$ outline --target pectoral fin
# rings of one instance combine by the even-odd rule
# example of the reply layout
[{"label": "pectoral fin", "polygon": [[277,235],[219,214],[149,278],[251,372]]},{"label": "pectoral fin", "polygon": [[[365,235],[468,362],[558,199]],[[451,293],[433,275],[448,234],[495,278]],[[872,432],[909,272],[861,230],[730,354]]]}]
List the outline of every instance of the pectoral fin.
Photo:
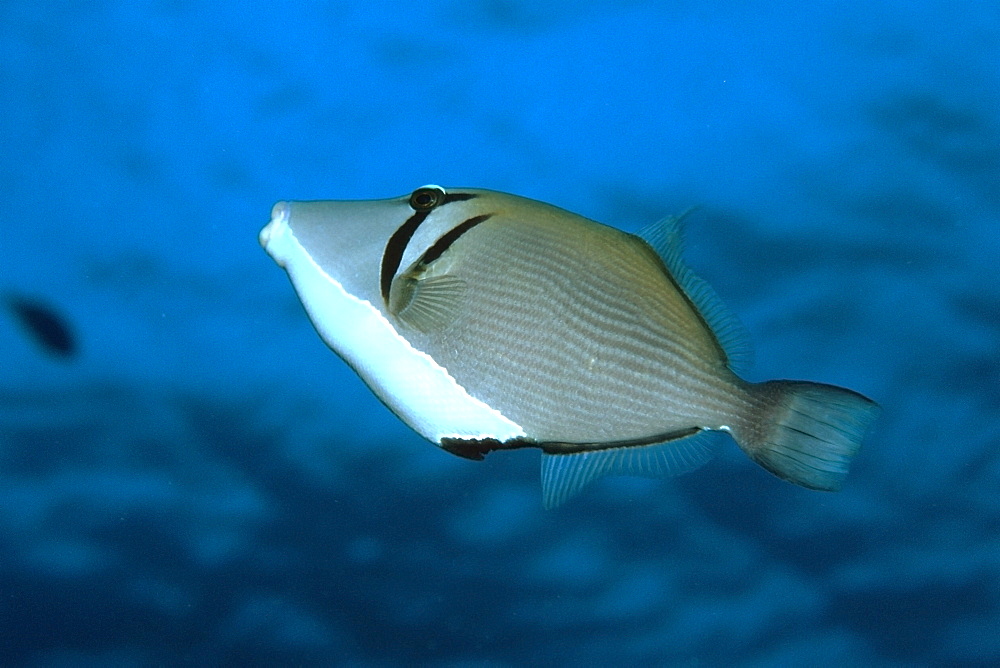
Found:
[{"label": "pectoral fin", "polygon": [[394,280],[390,291],[389,310],[406,325],[425,333],[438,330],[448,325],[458,317],[467,285],[463,280],[448,274],[436,276],[414,278],[407,273],[401,275]]}]

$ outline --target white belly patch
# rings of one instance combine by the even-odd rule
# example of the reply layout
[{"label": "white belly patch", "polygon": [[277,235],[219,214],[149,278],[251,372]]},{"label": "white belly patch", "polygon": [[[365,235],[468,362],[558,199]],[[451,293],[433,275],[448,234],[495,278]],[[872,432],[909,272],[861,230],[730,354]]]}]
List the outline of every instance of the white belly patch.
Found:
[{"label": "white belly patch", "polygon": [[299,243],[285,220],[277,217],[261,234],[269,254],[286,269],[313,323],[323,340],[358,372],[360,376],[382,401],[413,429],[439,446],[442,438],[508,440],[526,435],[522,428],[496,410],[470,395],[446,370],[427,354],[414,348],[373,304],[348,293],[339,282],[326,273]]}]

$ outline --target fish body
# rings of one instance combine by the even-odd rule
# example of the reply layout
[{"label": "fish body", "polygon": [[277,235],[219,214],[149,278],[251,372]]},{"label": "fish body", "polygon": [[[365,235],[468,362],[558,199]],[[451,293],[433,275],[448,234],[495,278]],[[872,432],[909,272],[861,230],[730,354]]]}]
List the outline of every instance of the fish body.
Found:
[{"label": "fish body", "polygon": [[6,305],[15,318],[22,326],[25,332],[44,350],[52,355],[68,359],[75,355],[78,347],[72,329],[66,319],[49,306],[33,298],[21,295],[6,295]]},{"label": "fish body", "polygon": [[649,230],[642,238],[534,200],[486,190],[425,186],[404,197],[372,201],[278,202],[259,238],[266,251],[285,269],[321,338],[363,378],[381,400],[424,438],[457,455],[479,460],[492,450],[537,446],[543,453],[542,481],[545,505],[559,505],[596,477],[612,473],[648,475],[674,474],[700,465],[710,452],[700,435],[709,431],[727,431],[752,459],[782,478],[813,489],[837,490],[878,408],[862,395],[834,386],[794,381],[746,382],[733,371],[730,319],[710,289],[681,262],[679,221],[672,218]]}]

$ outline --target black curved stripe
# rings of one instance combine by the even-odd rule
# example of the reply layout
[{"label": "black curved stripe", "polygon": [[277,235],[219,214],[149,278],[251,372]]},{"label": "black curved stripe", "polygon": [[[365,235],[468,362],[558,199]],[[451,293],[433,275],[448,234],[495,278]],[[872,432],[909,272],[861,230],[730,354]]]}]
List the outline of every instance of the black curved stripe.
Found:
[{"label": "black curved stripe", "polygon": [[658,434],[643,438],[617,441],[582,443],[554,442],[544,442],[537,444],[546,454],[570,454],[613,449],[654,445],[686,438],[702,431],[699,427],[692,427],[686,429]]},{"label": "black curved stripe", "polygon": [[509,450],[525,448],[538,448],[547,454],[569,454],[654,445],[689,437],[702,431],[698,426],[687,429],[659,434],[643,438],[617,441],[582,443],[558,442],[539,442],[526,438],[515,438],[504,442],[494,438],[470,439],[443,437],[440,441],[442,448],[451,453],[471,460],[482,460],[489,452],[497,450]]},{"label": "black curved stripe", "polygon": [[427,217],[431,211],[420,211],[415,213],[401,226],[392,234],[384,250],[381,264],[380,283],[381,292],[384,300],[388,303],[390,287],[394,275],[398,268],[407,245],[418,227]]},{"label": "black curved stripe", "polygon": [[461,236],[472,228],[493,216],[493,213],[476,216],[467,220],[449,231],[441,237],[421,256],[420,261],[421,265],[427,265],[437,259]]},{"label": "black curved stripe", "polygon": [[[380,279],[380,289],[384,300],[388,302],[392,279],[398,269],[407,246],[419,225],[425,220],[431,211],[431,210],[414,213],[406,222],[391,235],[384,250],[381,264]],[[470,193],[452,193],[446,195],[439,207],[455,201],[462,201],[474,198],[477,195]]]}]

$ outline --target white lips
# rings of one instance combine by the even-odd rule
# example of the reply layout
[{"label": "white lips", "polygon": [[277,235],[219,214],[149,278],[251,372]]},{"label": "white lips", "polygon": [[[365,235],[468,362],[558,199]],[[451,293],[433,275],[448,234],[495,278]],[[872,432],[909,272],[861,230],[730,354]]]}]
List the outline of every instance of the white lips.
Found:
[{"label": "white lips", "polygon": [[259,232],[259,243],[272,257],[279,266],[286,267],[285,253],[281,250],[283,245],[280,241],[287,233],[290,208],[287,202],[281,201],[274,205],[271,212],[271,221]]}]

